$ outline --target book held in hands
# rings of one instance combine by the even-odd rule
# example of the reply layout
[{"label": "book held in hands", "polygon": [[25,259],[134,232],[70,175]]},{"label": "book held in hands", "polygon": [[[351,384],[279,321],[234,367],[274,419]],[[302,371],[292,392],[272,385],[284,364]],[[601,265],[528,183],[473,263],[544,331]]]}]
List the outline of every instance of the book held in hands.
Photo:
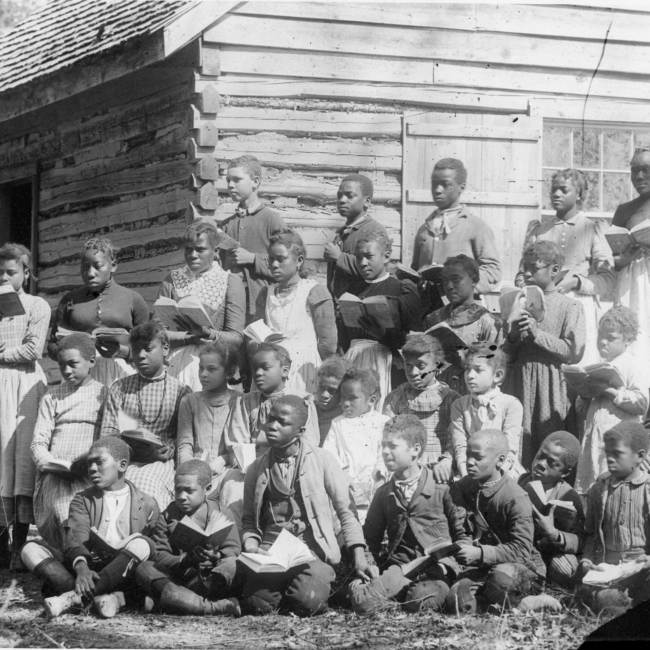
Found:
[{"label": "book held in hands", "polygon": [[439,538],[429,544],[424,550],[423,556],[401,566],[404,577],[413,577],[426,567],[447,557],[453,556],[460,550],[460,546],[449,539]]},{"label": "book held in hands", "polygon": [[548,499],[547,497],[541,481],[532,481],[527,485],[528,489],[527,492],[533,505],[541,514],[545,515],[549,514],[552,506],[558,507],[573,513],[577,512],[574,504],[570,501],[566,501],[554,499]]},{"label": "book held in hands", "polygon": [[241,471],[245,473],[250,465],[256,460],[256,445],[253,443],[239,443],[232,446],[231,451],[234,461]]},{"label": "book held in hands", "polygon": [[287,337],[289,336],[289,333],[281,333],[275,332],[261,319],[260,319],[251,323],[243,330],[243,334],[252,340],[258,343],[262,343],[266,342],[271,343],[279,343]]},{"label": "book held in hands", "polygon": [[589,399],[597,397],[607,388],[611,387],[617,389],[622,388],[626,385],[624,379],[617,368],[608,362],[600,362],[598,363],[589,365],[582,367],[575,365],[562,364],[561,369],[567,382],[575,391],[581,397]]},{"label": "book held in hands", "polygon": [[284,572],[291,568],[314,561],[314,556],[305,543],[284,528],[268,551],[267,555],[259,553],[243,552],[236,558],[255,573],[277,573]]},{"label": "book held in hands", "polygon": [[423,280],[435,283],[440,282],[443,266],[442,264],[433,264],[425,265],[416,270],[402,263],[397,263],[395,266],[395,276],[402,281],[407,279],[417,283]]},{"label": "book held in hands", "polygon": [[520,289],[516,287],[505,287],[501,289],[501,294],[499,300],[500,313],[504,321],[510,323],[517,321],[521,318],[524,312],[528,312],[537,322],[541,322],[545,314],[545,304],[543,291],[535,285],[528,285]]},{"label": "book held in hands", "polygon": [[360,318],[369,317],[386,328],[399,328],[401,325],[401,320],[398,301],[394,298],[389,296],[372,296],[362,299],[352,294],[346,292],[338,299],[338,305],[341,316],[344,323],[347,327],[358,328],[364,328],[360,323]]},{"label": "book held in hands", "polygon": [[583,579],[583,584],[602,587],[612,587],[644,569],[645,561],[629,561],[616,565],[603,563],[598,565],[598,569],[593,569],[587,572]]},{"label": "book held in hands", "polygon": [[170,298],[164,297],[159,297],[153,305],[154,315],[168,331],[188,332],[192,331],[193,327],[201,327],[214,328],[214,325],[198,297],[190,295],[182,298],[177,302]]},{"label": "book held in hands", "polygon": [[441,322],[428,329],[425,333],[438,340],[445,353],[445,361],[455,369],[461,371],[463,370],[464,352],[468,347],[467,343],[447,322]]},{"label": "book held in hands", "polygon": [[148,462],[148,458],[151,453],[156,450],[166,446],[162,438],[152,432],[139,424],[138,420],[132,417],[123,411],[118,411],[118,427],[124,440],[130,447],[132,451],[132,456],[131,460],[134,462]]},{"label": "book held in hands", "polygon": [[186,516],[176,524],[169,538],[169,542],[171,546],[187,552],[196,547],[210,548],[216,550],[222,546],[235,523],[222,512],[215,511],[210,517],[205,529],[201,528],[194,520]]},{"label": "book held in hands", "polygon": [[97,528],[93,526],[90,528],[89,539],[91,550],[98,555],[111,557],[115,556],[132,540],[137,538],[144,537],[139,533],[135,533],[126,537],[115,543],[110,542],[100,534]]},{"label": "book held in hands", "polygon": [[650,221],[646,220],[629,229],[612,225],[605,231],[604,235],[614,254],[620,254],[624,252],[631,246],[636,245],[650,248]]},{"label": "book held in hands", "polygon": [[24,315],[26,313],[18,294],[11,285],[7,284],[0,286],[0,317],[6,318]]}]

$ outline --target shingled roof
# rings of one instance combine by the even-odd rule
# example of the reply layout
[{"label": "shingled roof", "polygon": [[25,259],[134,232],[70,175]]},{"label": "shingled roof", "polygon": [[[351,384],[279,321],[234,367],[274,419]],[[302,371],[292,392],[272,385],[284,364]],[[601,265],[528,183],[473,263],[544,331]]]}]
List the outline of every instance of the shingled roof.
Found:
[{"label": "shingled roof", "polygon": [[0,38],[0,93],[47,76],[80,62],[85,59],[105,52],[128,41],[149,35],[162,27],[196,3],[192,0],[50,0],[46,7],[38,11]]}]

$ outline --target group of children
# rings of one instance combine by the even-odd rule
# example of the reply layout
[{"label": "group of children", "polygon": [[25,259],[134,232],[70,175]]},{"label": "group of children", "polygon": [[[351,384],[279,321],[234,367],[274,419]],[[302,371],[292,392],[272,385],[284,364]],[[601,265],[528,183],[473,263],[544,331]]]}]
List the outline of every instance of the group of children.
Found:
[{"label": "group of children", "polygon": [[[238,210],[219,227],[207,219],[189,225],[184,240],[186,267],[174,270],[160,285],[162,298],[198,297],[214,327],[188,325],[189,331],[167,331],[138,294],[115,283],[116,253],[108,239],[89,239],[81,253],[82,287],[64,295],[56,312],[47,351],[58,362],[63,382],[47,391],[38,360],[46,343],[50,312],[46,302],[23,291],[31,272],[30,251],[14,243],[0,247],[0,283],[14,287],[26,315],[0,319],[0,404],[1,474],[0,555],[15,569],[27,568],[42,578],[46,609],[53,616],[93,600],[98,614],[109,618],[129,603],[174,614],[235,615],[278,611],[310,616],[325,610],[335,580],[347,583],[351,608],[365,614],[396,600],[409,611],[429,608],[464,614],[492,606],[542,607],[549,602],[536,600],[546,579],[577,590],[597,610],[619,596],[581,584],[587,571],[622,562],[648,562],[625,583],[633,603],[649,598],[647,433],[642,424],[648,406],[649,390],[631,350],[640,328],[635,313],[622,305],[611,309],[590,329],[583,304],[568,295],[581,289],[592,298],[597,279],[611,277],[606,254],[591,254],[595,272],[584,266],[567,280],[564,244],[553,243],[542,227],[529,229],[520,267],[521,280],[544,291],[545,313],[540,321],[526,311],[516,320],[503,323],[483,306],[480,295],[501,278],[493,233],[459,202],[468,175],[461,161],[447,158],[436,163],[431,182],[436,209],[417,234],[415,267],[441,261],[437,282],[402,280],[391,272],[391,241],[385,228],[369,215],[374,187],[367,177],[353,173],[341,181],[336,204],[346,223],[325,250],[327,287],[305,276],[306,249],[299,235],[257,197],[262,173],[258,160],[245,155],[228,163],[227,184]],[[624,387],[593,386],[592,399],[577,398],[569,388],[560,366],[580,362],[589,344],[623,376]],[[266,555],[285,530],[306,543],[311,559],[281,571],[257,573],[237,559],[242,552]],[[218,546],[176,547],[173,532],[186,516],[204,531],[215,518],[228,517],[233,526]],[[553,179],[553,196],[574,194],[556,201],[559,222],[578,218],[581,173],[566,169]],[[345,293],[360,298],[384,298],[392,318],[384,320],[365,310],[353,327],[345,324],[339,306]],[[124,420],[160,440],[154,448],[125,443]],[[92,335],[96,327],[126,328],[129,342],[107,343]],[[539,481],[548,500],[569,501],[573,507],[540,511],[533,505]],[[254,321],[263,321],[273,333],[260,343],[244,331]],[[441,329],[453,330],[465,344],[460,350],[445,347]],[[36,523],[40,538],[27,541],[29,523]],[[244,449],[253,448],[254,459],[244,462]]]}]

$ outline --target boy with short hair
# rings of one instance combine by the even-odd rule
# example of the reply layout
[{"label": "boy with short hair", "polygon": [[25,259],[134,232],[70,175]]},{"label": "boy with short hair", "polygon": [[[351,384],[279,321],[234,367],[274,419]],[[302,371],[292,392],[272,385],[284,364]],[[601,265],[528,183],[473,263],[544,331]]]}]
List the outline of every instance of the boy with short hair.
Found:
[{"label": "boy with short hair", "polygon": [[427,434],[427,440],[422,459],[424,463],[432,467],[436,482],[448,482],[452,475],[452,466],[453,450],[449,433],[453,403],[459,398],[459,394],[437,379],[438,372],[445,363],[445,354],[438,340],[426,334],[416,334],[408,337],[400,352],[404,361],[407,382],[398,387],[388,395],[385,401],[383,413],[391,417],[404,414],[413,414],[424,424]]},{"label": "boy with short hair", "polygon": [[[427,441],[427,434],[423,424],[414,415],[398,415],[386,423],[383,431],[382,454],[387,470],[394,473],[392,479],[376,491],[364,525],[364,535],[370,551],[383,573],[369,583],[354,581],[349,589],[354,612],[367,613],[383,607],[389,599],[402,602],[408,611],[417,611],[421,608],[438,609],[444,604],[451,585],[459,572],[458,566],[452,558],[446,558],[437,563],[432,559],[422,564],[417,574],[409,578],[404,575],[402,566],[424,555],[424,549],[439,538],[453,542],[472,543],[464,526],[466,512],[452,497],[451,491],[455,489],[447,484],[436,483],[432,471],[420,463]],[[389,546],[384,550],[383,543],[386,532]]]},{"label": "boy with short hair", "polygon": [[[650,476],[640,468],[647,456],[649,441],[648,432],[639,422],[620,422],[604,434],[605,451],[609,471],[601,475],[588,492],[586,528],[586,539],[578,573],[580,582],[587,571],[596,568],[600,563],[615,564],[630,562],[644,562],[644,568],[617,586],[620,591],[627,590],[634,606],[650,598],[650,519],[648,515],[650,508]],[[616,594],[595,592],[594,599],[597,609],[602,609],[604,596],[611,598]]]},{"label": "boy with short hair", "polygon": [[535,527],[535,546],[540,552],[547,567],[547,579],[565,587],[572,586],[573,578],[578,566],[577,557],[581,552],[585,537],[585,520],[582,502],[579,495],[566,480],[576,465],[581,451],[580,443],[574,435],[565,431],[558,431],[549,435],[542,444],[532,463],[531,472],[520,476],[518,484],[530,495],[534,489],[529,485],[533,481],[541,481],[547,500],[556,500],[572,502],[575,512],[553,505],[547,515],[543,514],[532,504]]},{"label": "boy with short hair", "polygon": [[345,218],[346,224],[338,230],[332,243],[325,244],[324,258],[327,263],[327,287],[335,300],[348,290],[351,283],[359,281],[361,276],[357,267],[355,257],[355,250],[358,241],[370,234],[379,233],[388,238],[387,232],[384,226],[370,217],[369,212],[373,196],[373,184],[369,178],[361,174],[349,174],[342,179],[337,194],[337,208],[340,215]]},{"label": "boy with short hair", "polygon": [[[153,498],[141,492],[124,478],[130,457],[129,446],[117,437],[104,437],[92,444],[87,457],[88,476],[93,486],[77,494],[72,500],[66,528],[66,546],[63,554],[41,541],[29,542],[22,548],[21,557],[26,567],[44,580],[44,593],[57,594],[45,599],[45,609],[50,616],[57,616],[90,600],[94,601],[95,608],[103,618],[111,618],[125,605],[124,588],[129,585],[134,572],[139,563],[148,559],[153,551],[153,544],[147,537],[152,531],[158,515],[158,506]],[[131,540],[115,555],[99,555],[91,539],[91,527],[96,528],[100,536],[113,546],[131,535],[139,533],[138,537]]]},{"label": "boy with short hair", "polygon": [[164,612],[179,615],[241,615],[237,599],[228,597],[236,572],[236,557],[240,552],[241,546],[235,522],[224,542],[217,548],[195,547],[187,553],[173,545],[170,538],[179,522],[187,516],[205,531],[212,517],[222,513],[231,520],[231,515],[215,501],[206,498],[211,489],[212,471],[208,464],[198,459],[192,459],[179,464],[175,477],[175,501],[159,516],[152,537],[156,548],[152,560],[140,564],[136,571],[136,580]]},{"label": "boy with short hair", "polygon": [[342,414],[340,385],[344,375],[351,367],[350,363],[342,357],[335,355],[323,361],[317,373],[317,383],[315,399],[320,435],[320,446],[322,446],[329,431],[333,420]]},{"label": "boy with short hair", "polygon": [[[454,158],[443,158],[436,163],[431,178],[431,189],[436,208],[419,229],[415,237],[413,257],[411,266],[415,270],[430,264],[443,264],[447,258],[463,254],[475,259],[479,266],[479,280],[476,286],[476,292],[481,295],[491,290],[501,280],[501,269],[500,258],[492,230],[486,222],[475,216],[461,202],[461,194],[465,190],[467,179],[467,171],[462,161]],[[423,299],[424,313],[428,313],[443,306],[437,287],[430,287],[428,299]]]},{"label": "boy with short hair", "polygon": [[234,214],[219,225],[225,233],[240,243],[239,247],[228,251],[223,255],[222,264],[223,268],[240,276],[246,288],[246,323],[250,322],[255,312],[257,296],[262,288],[274,280],[268,265],[268,252],[271,234],[278,229],[285,229],[286,225],[279,214],[261,202],[258,195],[262,177],[262,167],[258,159],[251,155],[245,155],[229,160],[226,178],[230,197],[239,203]]},{"label": "boy with short hair", "polygon": [[545,576],[545,565],[539,553],[533,546],[534,530],[531,504],[525,491],[502,471],[509,449],[507,436],[497,429],[487,429],[476,433],[469,439],[467,449],[467,475],[457,483],[461,505],[465,507],[475,540],[473,544],[463,544],[455,559],[467,568],[448,593],[447,607],[450,612],[471,613],[477,609],[477,597],[486,604],[516,606],[520,598],[532,592],[536,581]]},{"label": "boy with short hair", "polygon": [[340,562],[341,556],[334,529],[333,510],[337,515],[345,543],[354,560],[355,573],[364,580],[374,576],[365,559],[365,543],[361,526],[356,517],[345,477],[337,462],[329,453],[307,440],[303,434],[309,416],[305,401],[293,394],[277,398],[271,407],[266,433],[270,449],[250,466],[246,474],[242,536],[244,552],[267,551],[283,529],[301,539],[313,553],[313,560],[282,573],[256,574],[246,570],[242,605],[253,613],[292,612],[299,616],[310,616],[324,611],[335,576],[333,566]]}]

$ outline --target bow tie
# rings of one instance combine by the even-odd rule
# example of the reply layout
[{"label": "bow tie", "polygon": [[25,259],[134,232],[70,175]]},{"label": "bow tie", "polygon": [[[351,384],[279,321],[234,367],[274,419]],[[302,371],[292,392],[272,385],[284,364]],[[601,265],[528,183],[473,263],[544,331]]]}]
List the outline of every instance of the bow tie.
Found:
[{"label": "bow tie", "polygon": [[488,422],[490,414],[495,415],[499,412],[499,408],[495,400],[495,398],[499,393],[498,389],[492,389],[482,395],[472,395],[472,399],[479,404],[478,409],[477,408],[479,420],[483,423]]}]

